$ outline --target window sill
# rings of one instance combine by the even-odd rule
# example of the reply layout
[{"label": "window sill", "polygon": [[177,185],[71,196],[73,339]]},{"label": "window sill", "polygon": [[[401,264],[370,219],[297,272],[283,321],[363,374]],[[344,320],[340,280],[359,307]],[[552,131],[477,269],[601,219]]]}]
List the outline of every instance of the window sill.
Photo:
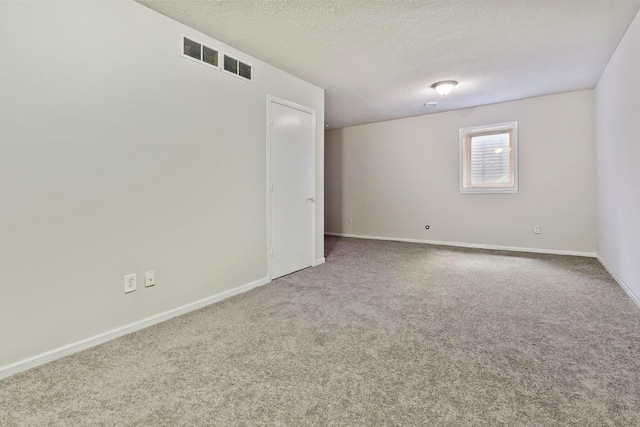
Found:
[{"label": "window sill", "polygon": [[505,194],[513,194],[519,192],[518,188],[509,188],[460,188],[460,193],[465,194],[469,194],[480,193],[484,194],[488,193]]}]

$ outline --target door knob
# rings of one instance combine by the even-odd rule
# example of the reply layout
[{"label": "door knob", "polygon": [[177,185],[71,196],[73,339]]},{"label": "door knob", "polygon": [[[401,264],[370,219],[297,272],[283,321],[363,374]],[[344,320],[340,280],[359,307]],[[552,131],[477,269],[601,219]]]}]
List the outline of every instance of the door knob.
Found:
[{"label": "door knob", "polygon": [[307,196],[307,199],[312,202],[315,202],[315,198],[312,196]]}]

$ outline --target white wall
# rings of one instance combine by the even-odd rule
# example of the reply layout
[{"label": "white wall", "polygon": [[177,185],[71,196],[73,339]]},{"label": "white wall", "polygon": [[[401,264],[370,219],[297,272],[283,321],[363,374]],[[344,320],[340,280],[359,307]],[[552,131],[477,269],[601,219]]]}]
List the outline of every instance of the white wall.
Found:
[{"label": "white wall", "polygon": [[[268,93],[317,110],[317,258],[323,257],[323,153],[324,91],[261,62],[134,2],[0,2],[0,237],[0,367],[263,278],[267,277],[266,206],[266,101]],[[254,65],[254,84],[179,57],[180,33],[197,38]],[[138,273],[138,292],[123,294],[123,275]],[[147,269],[156,271],[156,288],[143,289],[141,277]]]},{"label": "white wall", "polygon": [[600,259],[640,305],[640,109],[638,105],[640,98],[640,16],[636,16],[609,63],[596,88],[597,167],[598,227],[598,238],[597,251]]},{"label": "white wall", "polygon": [[[588,90],[542,97],[328,131],[325,135],[326,193],[326,231],[337,233],[569,252],[594,254],[596,237],[594,91]],[[519,194],[459,194],[459,128],[498,123],[518,120],[519,140]],[[542,234],[534,235],[533,230],[536,225],[542,226]],[[432,227],[429,231],[424,230],[427,223]]]}]

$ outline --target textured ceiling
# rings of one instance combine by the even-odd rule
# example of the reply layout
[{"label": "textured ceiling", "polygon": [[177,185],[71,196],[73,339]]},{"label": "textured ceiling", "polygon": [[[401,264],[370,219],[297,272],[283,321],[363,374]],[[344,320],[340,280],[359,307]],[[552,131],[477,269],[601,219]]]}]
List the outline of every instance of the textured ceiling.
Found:
[{"label": "textured ceiling", "polygon": [[[290,73],[326,89],[325,115],[330,129],[574,90],[593,88],[621,38],[640,7],[639,0],[311,0],[136,0],[142,4]],[[439,80],[456,80],[460,83],[449,96],[440,96],[429,86]],[[433,101],[439,104],[434,108],[424,105]]]}]

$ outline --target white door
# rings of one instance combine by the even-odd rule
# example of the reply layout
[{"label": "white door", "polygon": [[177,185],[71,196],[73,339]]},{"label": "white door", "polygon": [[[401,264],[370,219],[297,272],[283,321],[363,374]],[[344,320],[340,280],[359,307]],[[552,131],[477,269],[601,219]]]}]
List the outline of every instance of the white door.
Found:
[{"label": "white door", "polygon": [[304,107],[295,107],[283,101],[269,100],[270,124],[270,174],[271,270],[271,279],[276,278],[313,265],[315,221],[315,189],[314,130],[314,116],[312,111],[305,111]]}]

